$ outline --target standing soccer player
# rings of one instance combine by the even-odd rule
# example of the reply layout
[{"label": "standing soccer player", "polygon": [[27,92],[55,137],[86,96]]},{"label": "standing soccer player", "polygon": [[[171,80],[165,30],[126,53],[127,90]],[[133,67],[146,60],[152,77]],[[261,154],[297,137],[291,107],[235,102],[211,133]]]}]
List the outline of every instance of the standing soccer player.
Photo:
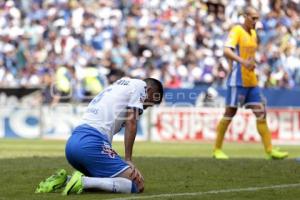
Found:
[{"label": "standing soccer player", "polygon": [[[46,193],[51,192],[66,185],[63,191],[63,195],[67,195],[71,193],[80,193],[85,189],[97,189],[110,192],[123,193],[136,193],[144,191],[144,179],[141,173],[135,166],[132,160],[132,152],[137,130],[137,122],[139,117],[147,107],[162,103],[163,89],[162,85],[158,80],[150,78],[143,80],[126,78],[122,78],[107,88],[93,99],[88,106],[83,118],[82,124],[75,128],[67,142],[65,151],[67,160],[77,171],[73,173],[72,177],[68,177],[66,172],[63,168],[39,184],[35,193]],[[125,134],[124,138],[125,150],[125,161],[112,149],[112,145],[113,136],[120,131],[121,127],[125,127]]]},{"label": "standing soccer player", "polygon": [[251,109],[256,117],[257,129],[261,137],[267,157],[270,159],[282,159],[287,157],[288,153],[277,150],[272,148],[271,135],[266,122],[266,114],[265,105],[259,88],[257,85],[257,78],[255,72],[255,53],[257,49],[257,37],[255,29],[255,25],[259,18],[259,15],[256,9],[252,7],[245,8],[244,14],[245,22],[241,25],[236,25],[231,28],[228,38],[225,44],[224,53],[229,62],[231,69],[227,82],[227,86],[226,109],[223,117],[217,127],[217,136],[213,153],[213,157],[217,159],[228,159],[228,156],[221,150],[225,133],[232,119],[235,115],[239,106],[244,106]]}]

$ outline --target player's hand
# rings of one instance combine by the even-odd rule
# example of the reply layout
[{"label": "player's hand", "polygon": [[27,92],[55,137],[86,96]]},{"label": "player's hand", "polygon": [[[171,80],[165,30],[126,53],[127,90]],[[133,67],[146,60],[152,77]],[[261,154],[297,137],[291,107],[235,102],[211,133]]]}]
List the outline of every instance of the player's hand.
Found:
[{"label": "player's hand", "polygon": [[128,165],[129,165],[132,170],[131,175],[130,173],[130,178],[135,181],[139,183],[143,183],[144,181],[144,179],[141,173],[135,166],[132,161],[126,161]]},{"label": "player's hand", "polygon": [[254,58],[249,58],[251,59],[244,60],[241,64],[245,66],[247,69],[251,70],[251,71],[255,69],[256,65]]}]

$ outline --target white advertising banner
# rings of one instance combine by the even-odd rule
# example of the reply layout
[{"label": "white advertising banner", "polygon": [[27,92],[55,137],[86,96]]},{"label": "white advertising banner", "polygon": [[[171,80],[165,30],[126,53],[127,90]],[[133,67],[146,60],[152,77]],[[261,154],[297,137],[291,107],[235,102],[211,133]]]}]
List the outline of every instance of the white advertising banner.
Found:
[{"label": "white advertising banner", "polygon": [[[174,108],[159,108],[153,109],[151,119],[151,141],[210,141],[215,139],[216,133],[216,127],[218,122],[222,116],[224,109],[204,108],[196,108],[192,107],[188,108],[181,108],[178,107]],[[288,144],[293,143],[300,144],[300,109],[268,109],[267,119],[270,130],[272,134],[273,143],[286,143]],[[234,118],[225,136],[226,141],[245,141],[247,142],[252,141],[256,142],[260,141],[260,137],[256,129],[256,119],[250,110],[240,110]]]},{"label": "white advertising banner", "polygon": [[[85,108],[85,105],[79,104],[80,105],[64,104],[59,104],[54,107],[46,106],[41,107],[16,106],[12,107],[4,106],[0,107],[0,138],[21,138],[32,139],[36,138],[51,139],[66,139],[71,135],[72,131],[77,125],[81,124],[81,118]],[[138,125],[138,130],[136,140],[140,140],[144,141],[148,139],[148,130],[145,117],[142,117]],[[124,136],[122,132],[114,136],[114,141],[119,141],[123,140]],[[148,116],[146,111],[143,116]]]},{"label": "white advertising banner", "polygon": [[[216,127],[218,122],[222,116],[224,109],[190,107],[188,108],[178,107],[174,108],[170,107],[158,107],[149,112],[144,113],[139,123],[137,136],[137,140],[144,141],[149,139],[152,141],[214,141],[216,134]],[[54,107],[45,106],[41,107],[30,107],[26,106],[8,107],[6,106],[0,107],[0,138],[24,138],[31,139],[35,138],[54,139],[67,139],[75,127],[80,124],[81,116],[86,106],[80,105],[61,104]],[[268,113],[267,117],[269,128],[272,134],[273,143],[300,144],[300,109],[293,109],[268,109]],[[260,137],[256,129],[255,117],[250,110],[240,110],[234,118],[225,136],[226,141],[260,142]],[[124,136],[122,132],[114,137],[114,141],[122,141]]]}]

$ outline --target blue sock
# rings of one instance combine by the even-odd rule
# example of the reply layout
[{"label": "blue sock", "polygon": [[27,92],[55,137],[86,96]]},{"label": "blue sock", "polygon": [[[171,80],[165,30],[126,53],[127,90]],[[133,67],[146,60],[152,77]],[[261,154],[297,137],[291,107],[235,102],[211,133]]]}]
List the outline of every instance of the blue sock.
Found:
[{"label": "blue sock", "polygon": [[131,193],[138,193],[139,191],[137,186],[134,182],[133,180],[132,182]]}]

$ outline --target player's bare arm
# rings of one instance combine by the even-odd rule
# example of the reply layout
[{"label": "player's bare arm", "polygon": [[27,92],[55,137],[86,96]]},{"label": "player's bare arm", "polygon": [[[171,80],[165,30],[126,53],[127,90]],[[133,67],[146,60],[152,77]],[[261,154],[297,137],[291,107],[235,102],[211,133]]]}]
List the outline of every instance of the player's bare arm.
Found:
[{"label": "player's bare arm", "polygon": [[135,139],[137,130],[137,122],[139,114],[138,111],[139,113],[138,109],[128,109],[127,112],[127,117],[125,127],[125,134],[124,138],[125,146],[125,159],[132,169],[132,171],[130,177],[133,180],[137,180],[139,183],[142,179],[143,181],[143,178],[141,174],[137,168],[134,165],[132,161],[132,152]]},{"label": "player's bare arm", "polygon": [[135,140],[137,129],[138,111],[137,109],[131,109],[131,108],[127,110],[127,114],[125,128],[125,134],[124,138],[125,146],[125,160],[128,161],[132,161],[132,153],[133,145]]}]

